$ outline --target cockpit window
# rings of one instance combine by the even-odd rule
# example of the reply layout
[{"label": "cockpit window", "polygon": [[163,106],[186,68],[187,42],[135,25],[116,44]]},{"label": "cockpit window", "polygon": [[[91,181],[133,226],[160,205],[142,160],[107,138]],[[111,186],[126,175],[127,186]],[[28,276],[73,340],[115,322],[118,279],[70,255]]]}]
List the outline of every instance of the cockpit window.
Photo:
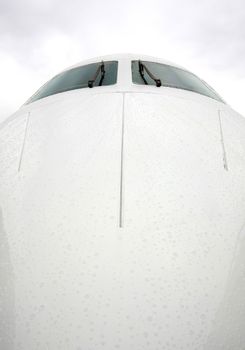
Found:
[{"label": "cockpit window", "polygon": [[53,78],[49,81],[34,94],[26,103],[27,104],[43,98],[48,96],[71,90],[85,88],[90,88],[98,86],[103,86],[116,84],[117,80],[118,61],[108,61],[106,62],[100,62],[86,65],[70,69],[61,73]]},{"label": "cockpit window", "polygon": [[132,61],[132,79],[134,84],[162,86],[182,89],[191,91],[210,97],[219,101],[223,102],[216,92],[204,82],[196,76],[189,72],[179,68],[164,64],[150,62],[144,61]]}]

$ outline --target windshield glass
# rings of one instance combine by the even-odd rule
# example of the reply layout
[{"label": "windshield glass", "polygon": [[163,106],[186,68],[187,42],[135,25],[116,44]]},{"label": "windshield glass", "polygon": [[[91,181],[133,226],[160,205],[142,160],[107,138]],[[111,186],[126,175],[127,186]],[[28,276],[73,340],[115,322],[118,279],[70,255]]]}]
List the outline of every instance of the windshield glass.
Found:
[{"label": "windshield glass", "polygon": [[179,68],[164,64],[150,62],[144,61],[132,61],[132,80],[134,84],[156,85],[156,80],[160,80],[162,86],[182,89],[192,91],[212,98],[223,102],[216,92],[204,82],[196,76],[189,72]]},{"label": "windshield glass", "polygon": [[[117,80],[117,74],[118,62],[116,61],[103,62],[104,75],[102,79],[102,72],[100,69],[102,62],[100,62],[74,68],[63,72],[53,78],[49,81],[34,94],[27,102],[27,104],[51,95],[71,90],[84,88],[88,88],[89,81],[93,80],[96,76],[96,78],[91,87],[111,85],[116,84]],[[96,75],[97,70],[99,72],[97,76]]]}]

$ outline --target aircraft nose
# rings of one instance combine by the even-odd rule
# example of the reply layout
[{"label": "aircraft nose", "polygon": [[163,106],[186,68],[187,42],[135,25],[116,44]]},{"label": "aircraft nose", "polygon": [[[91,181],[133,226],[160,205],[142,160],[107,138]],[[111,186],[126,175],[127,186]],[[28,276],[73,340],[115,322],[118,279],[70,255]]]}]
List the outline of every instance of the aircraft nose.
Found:
[{"label": "aircraft nose", "polygon": [[[244,149],[243,125],[236,118],[234,123],[228,114],[222,116],[222,130],[225,143],[221,142],[220,120],[216,102],[202,104],[168,95],[164,96],[138,93],[116,93],[83,95],[75,93],[63,101],[62,96],[53,97],[58,104],[40,100],[31,110],[12,121],[2,135],[5,147],[12,157],[0,157],[2,164],[0,195],[2,199],[4,231],[3,239],[9,243],[9,259],[13,267],[14,310],[15,336],[13,349],[136,349],[239,349],[243,341],[244,309],[243,305],[244,205],[245,201],[244,176]],[[224,145],[228,167],[224,167]]]}]

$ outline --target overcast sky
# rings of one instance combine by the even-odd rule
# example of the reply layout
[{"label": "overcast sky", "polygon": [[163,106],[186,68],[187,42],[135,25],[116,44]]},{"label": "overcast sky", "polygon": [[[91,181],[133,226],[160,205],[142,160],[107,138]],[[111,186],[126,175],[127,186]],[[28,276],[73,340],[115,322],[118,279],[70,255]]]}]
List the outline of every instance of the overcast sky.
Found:
[{"label": "overcast sky", "polygon": [[90,57],[113,53],[140,53],[163,58],[177,63],[191,70],[209,83],[232,107],[245,116],[245,5],[244,0],[185,0],[125,0],[121,1],[113,0],[72,0],[68,1],[60,0],[0,0],[0,110],[0,121],[12,113],[22,104],[45,82],[64,68]]}]

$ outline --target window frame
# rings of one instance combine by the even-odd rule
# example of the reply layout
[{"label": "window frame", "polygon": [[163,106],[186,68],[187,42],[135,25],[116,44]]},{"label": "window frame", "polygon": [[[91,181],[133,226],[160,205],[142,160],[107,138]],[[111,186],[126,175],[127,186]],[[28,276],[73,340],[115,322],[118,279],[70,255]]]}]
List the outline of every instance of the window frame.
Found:
[{"label": "window frame", "polygon": [[181,87],[168,84],[170,85],[165,84],[162,82],[160,87],[167,88],[172,88],[187,91],[193,92],[198,94],[202,96],[208,97],[215,100],[219,102],[225,103],[225,102],[217,92],[203,80],[200,78],[195,74],[183,68],[169,64],[164,63],[160,62],[147,61],[143,60],[139,60],[133,59],[135,60],[131,60],[131,80],[133,85],[140,86],[145,86],[156,87],[155,83],[151,84],[143,84],[145,83],[140,84],[133,81],[133,63],[136,62],[141,61],[142,63],[147,65],[147,63],[163,65],[172,68],[174,68],[192,75],[193,76],[203,83],[206,87],[208,89],[215,95],[217,96],[217,98],[203,94],[195,90]]},{"label": "window frame", "polygon": [[[53,80],[59,76],[63,74],[74,70],[83,67],[95,65],[95,68],[100,65],[102,61],[96,61],[98,62],[93,62],[81,65],[76,66],[69,69],[64,70],[57,74],[40,87],[25,103],[24,105],[27,105],[43,99],[52,96],[71,91],[85,89],[91,89],[88,85],[86,86],[78,87],[56,92],[36,99],[34,99],[36,95],[38,95],[40,92],[42,90]],[[115,75],[115,80],[116,81],[111,84],[104,85],[102,84],[101,86],[95,85],[91,88],[97,88],[114,86],[118,84],[118,80],[119,62],[118,60],[110,60],[108,61],[104,61],[102,62],[106,65],[107,64],[114,63],[116,64]],[[92,76],[91,79],[93,78]]]}]

